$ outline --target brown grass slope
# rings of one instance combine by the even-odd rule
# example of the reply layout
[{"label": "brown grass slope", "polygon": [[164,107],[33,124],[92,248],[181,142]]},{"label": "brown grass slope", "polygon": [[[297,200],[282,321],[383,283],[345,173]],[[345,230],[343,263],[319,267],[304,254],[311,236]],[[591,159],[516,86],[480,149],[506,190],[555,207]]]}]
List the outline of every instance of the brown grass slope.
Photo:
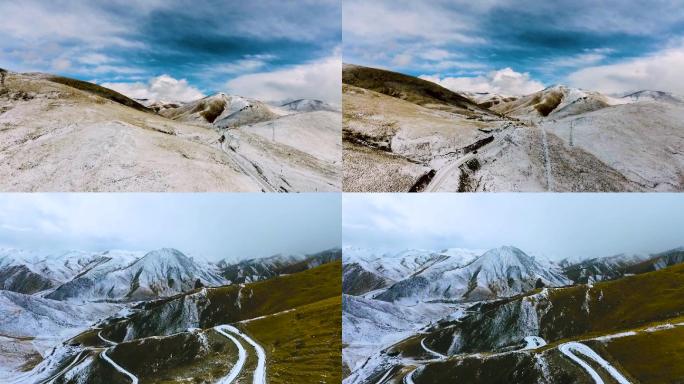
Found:
[{"label": "brown grass slope", "polygon": [[151,112],[150,110],[141,104],[115,91],[96,84],[80,80],[65,77],[49,75],[45,78],[50,81],[69,86],[76,89],[104,98],[135,109],[140,111]]},{"label": "brown grass slope", "polygon": [[370,90],[401,99],[423,106],[428,106],[468,115],[476,113],[490,113],[468,98],[447,89],[437,84],[415,77],[391,71],[354,65],[344,64],[342,77],[343,83]]}]

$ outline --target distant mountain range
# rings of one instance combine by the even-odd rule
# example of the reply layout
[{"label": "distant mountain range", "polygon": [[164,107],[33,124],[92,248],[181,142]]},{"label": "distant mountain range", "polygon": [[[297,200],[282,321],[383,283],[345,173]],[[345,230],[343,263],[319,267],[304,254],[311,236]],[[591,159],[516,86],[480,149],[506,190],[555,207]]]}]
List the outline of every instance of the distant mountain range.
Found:
[{"label": "distant mountain range", "polygon": [[7,290],[25,294],[34,294],[53,300],[105,301],[122,302],[153,299],[170,296],[200,287],[259,281],[290,273],[300,272],[341,258],[341,250],[335,249],[307,255],[276,255],[271,257],[250,259],[231,264],[224,260],[217,263],[210,263],[193,259],[174,249],[162,249],[144,253],[140,252],[110,251],[96,253],[73,251],[57,254],[48,254],[3,248],[0,252],[0,286]]},{"label": "distant mountain range", "polygon": [[607,372],[615,365],[619,373],[635,382],[668,382],[677,377],[675,372],[662,372],[655,381],[649,379],[653,373],[639,361],[639,350],[650,337],[661,340],[662,345],[649,347],[655,356],[642,356],[643,361],[657,365],[663,358],[669,365],[680,361],[668,351],[676,347],[670,339],[684,333],[681,320],[683,304],[684,280],[678,277],[684,270],[684,247],[648,255],[619,255],[574,261],[569,259],[554,263],[531,257],[518,248],[506,246],[486,251],[450,250],[435,251],[411,250],[395,253],[380,252],[369,249],[345,248],[343,258],[343,328],[345,384],[392,382],[434,383],[448,381],[476,383],[547,383],[590,382],[588,373],[567,356],[573,348],[586,348],[600,358],[582,357],[589,364],[602,363],[601,356],[609,361],[603,365],[601,376],[607,375],[607,382],[614,380]]}]

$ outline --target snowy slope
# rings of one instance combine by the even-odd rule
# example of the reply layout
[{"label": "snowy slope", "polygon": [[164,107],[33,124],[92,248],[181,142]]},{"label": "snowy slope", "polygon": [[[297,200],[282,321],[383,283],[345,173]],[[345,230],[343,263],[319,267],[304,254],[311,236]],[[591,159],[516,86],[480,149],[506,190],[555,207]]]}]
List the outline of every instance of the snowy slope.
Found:
[{"label": "snowy slope", "polygon": [[32,272],[42,276],[54,282],[65,282],[73,277],[84,269],[103,259],[103,253],[78,251],[56,252],[57,253],[26,250],[5,248],[0,250],[0,269],[11,266],[25,266]]},{"label": "snowy slope", "polygon": [[260,101],[246,98],[240,96],[228,95],[224,93],[217,93],[193,102],[187,103],[177,108],[172,108],[161,111],[162,115],[179,121],[210,124],[222,128],[232,127],[247,124],[251,124],[263,121],[271,120],[288,113],[278,108],[270,106]]},{"label": "snowy slope", "polygon": [[376,297],[378,299],[388,301],[420,302],[430,300],[438,300],[475,301],[500,297],[507,297],[530,290],[538,286],[557,286],[564,285],[570,282],[557,269],[549,268],[548,264],[541,263],[517,248],[508,246],[490,250],[478,257],[473,261],[464,266],[447,262],[439,263],[396,283],[386,291]]},{"label": "snowy slope", "polygon": [[562,85],[554,85],[543,90],[511,101],[506,101],[493,106],[491,109],[497,112],[523,119],[556,118],[587,112],[604,108],[614,103],[625,102],[610,98],[597,92],[590,91],[569,87]]},{"label": "snowy slope", "polygon": [[284,104],[279,107],[287,111],[300,112],[327,111],[339,111],[338,109],[320,100],[308,99],[299,99]]},{"label": "snowy slope", "polygon": [[628,94],[621,98],[633,102],[661,102],[676,103],[680,103],[684,102],[684,99],[680,96],[668,92],[658,91],[646,90],[643,90]]},{"label": "snowy slope", "polygon": [[206,266],[202,266],[176,249],[162,249],[149,252],[140,258],[134,257],[116,257],[82,274],[76,278],[62,285],[46,297],[59,300],[120,300],[129,301],[169,296],[174,294],[193,289],[198,282],[204,285],[220,285],[226,282],[215,271]]},{"label": "snowy slope", "polygon": [[282,275],[299,272],[316,267],[322,264],[341,259],[341,250],[337,248],[306,255],[300,254],[285,255],[279,254],[268,257],[243,260],[237,263],[229,263],[224,260],[218,264],[220,271],[220,275],[232,284],[253,282],[263,280]]},{"label": "snowy slope", "polygon": [[377,350],[413,334],[426,325],[455,311],[452,307],[440,304],[421,304],[417,306],[407,307],[392,303],[355,296],[343,295],[342,302],[343,341],[346,346],[343,352],[343,359],[345,364],[352,369],[358,368],[365,358]]},{"label": "snowy slope", "polygon": [[560,264],[563,268],[563,274],[575,283],[592,283],[598,281],[608,280],[623,277],[630,267],[639,263],[649,258],[649,255],[639,254],[622,254],[611,256],[587,259],[575,262],[566,259],[561,261]]},{"label": "snowy slope", "polygon": [[321,110],[310,112],[300,113],[284,116],[267,121],[242,127],[243,131],[256,134],[267,140],[290,147],[331,164],[341,164],[342,156],[342,144],[340,139],[342,114],[338,111]]},{"label": "snowy slope", "polygon": [[413,249],[405,250],[397,252],[388,252],[380,250],[350,247],[343,248],[343,260],[344,264],[358,264],[364,269],[392,281],[399,281],[413,274],[438,262],[450,261],[446,264],[451,264],[455,266],[462,266],[473,260],[481,252],[476,250],[474,251],[455,249],[448,249],[440,251]]}]

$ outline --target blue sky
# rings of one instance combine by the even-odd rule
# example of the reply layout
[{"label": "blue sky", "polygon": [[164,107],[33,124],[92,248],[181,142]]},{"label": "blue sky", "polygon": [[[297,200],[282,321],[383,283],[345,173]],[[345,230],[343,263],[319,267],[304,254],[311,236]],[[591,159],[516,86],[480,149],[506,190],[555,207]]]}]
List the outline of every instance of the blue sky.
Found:
[{"label": "blue sky", "polygon": [[343,198],[343,245],[398,250],[413,248],[438,250],[451,247],[478,249],[489,249],[504,245],[516,246],[527,252],[557,260],[567,257],[589,258],[626,253],[652,253],[684,246],[684,197],[680,194],[568,194],[555,193],[547,194],[345,194]]},{"label": "blue sky", "polygon": [[380,0],[371,2],[359,0],[344,0],[343,5],[344,62],[387,68],[441,82],[449,88],[468,88],[473,91],[492,91],[512,94],[529,92],[537,88],[557,83],[561,83],[613,93],[648,88],[684,93],[684,77],[679,69],[684,65],[684,10],[680,1],[671,0],[631,1],[609,0],[567,0],[549,1],[527,0],[438,0],[427,2],[404,0]]},{"label": "blue sky", "polygon": [[66,194],[0,194],[0,247],[56,251],[76,249],[94,251],[117,249],[147,251],[164,247],[172,247],[193,255],[215,260],[226,258],[230,260],[268,256],[278,253],[309,253],[340,246],[341,238],[341,204],[339,195],[322,193],[285,195],[265,194],[171,194],[71,193]]},{"label": "blue sky", "polygon": [[[175,91],[188,97],[220,91],[234,91],[253,97],[280,99],[304,97],[316,97],[335,101],[339,92],[339,79],[334,90],[330,87],[338,78],[341,37],[341,5],[339,0],[260,0],[256,1],[218,0],[147,0],[143,1],[9,0],[0,2],[0,13],[4,21],[0,24],[0,66],[14,71],[37,71],[55,73],[108,84],[123,84],[118,89],[143,95],[145,88],[152,95],[171,96],[166,94]],[[153,82],[161,75],[167,75],[157,85]]]}]

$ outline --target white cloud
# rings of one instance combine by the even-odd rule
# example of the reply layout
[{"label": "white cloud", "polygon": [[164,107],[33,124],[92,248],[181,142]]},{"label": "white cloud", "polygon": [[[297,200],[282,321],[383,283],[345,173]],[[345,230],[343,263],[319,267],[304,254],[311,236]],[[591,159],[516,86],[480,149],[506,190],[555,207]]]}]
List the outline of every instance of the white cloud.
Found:
[{"label": "white cloud", "polygon": [[613,51],[610,49],[598,49],[594,50],[590,50],[573,56],[560,57],[549,61],[548,65],[551,69],[559,67],[577,67],[597,64],[606,58],[608,53]]},{"label": "white cloud", "polygon": [[392,61],[392,64],[401,67],[406,67],[412,63],[413,61],[413,56],[407,53],[400,53],[395,56]]},{"label": "white cloud", "polygon": [[103,83],[100,85],[114,90],[132,98],[186,102],[196,100],[205,96],[202,92],[188,84],[187,80],[183,79],[178,80],[168,75],[162,75],[151,79],[146,83],[141,82],[129,83]]},{"label": "white cloud", "polygon": [[271,60],[275,59],[277,56],[270,54],[260,54],[256,55],[245,55],[242,59],[229,63],[221,65],[215,65],[208,69],[208,71],[217,74],[235,74],[252,72],[262,68]]},{"label": "white cloud", "polygon": [[64,58],[58,58],[52,61],[52,68],[53,68],[58,71],[62,71],[70,68],[71,67],[71,63],[68,59]]},{"label": "white cloud", "polygon": [[239,76],[226,83],[227,92],[266,101],[278,101],[303,98],[319,99],[334,104],[339,105],[341,101],[341,59],[338,53],[327,58],[271,72],[257,73]]},{"label": "white cloud", "polygon": [[684,76],[681,69],[684,68],[684,43],[676,47],[669,48],[648,56],[627,60],[619,63],[585,68],[568,75],[568,81],[573,86],[595,90],[607,93],[619,93],[646,89],[667,91],[684,95]]},{"label": "white cloud", "polygon": [[356,43],[366,42],[378,46],[390,42],[395,42],[399,40],[416,39],[423,41],[439,42],[441,44],[452,42],[467,43],[483,43],[485,39],[467,33],[475,27],[475,22],[464,14],[460,14],[445,2],[418,2],[406,0],[396,1],[377,1],[347,0],[343,6],[343,33]]},{"label": "white cloud", "polygon": [[112,59],[104,54],[96,53],[91,53],[81,56],[78,60],[80,63],[88,65],[101,65],[106,63],[112,61]]},{"label": "white cloud", "polygon": [[505,68],[500,70],[490,72],[485,75],[473,77],[444,77],[424,75],[419,77],[425,80],[431,81],[455,92],[463,91],[474,92],[486,92],[495,93],[503,95],[524,95],[536,92],[544,88],[544,86],[541,82],[531,79],[529,73],[523,73],[517,72],[510,68]]}]

